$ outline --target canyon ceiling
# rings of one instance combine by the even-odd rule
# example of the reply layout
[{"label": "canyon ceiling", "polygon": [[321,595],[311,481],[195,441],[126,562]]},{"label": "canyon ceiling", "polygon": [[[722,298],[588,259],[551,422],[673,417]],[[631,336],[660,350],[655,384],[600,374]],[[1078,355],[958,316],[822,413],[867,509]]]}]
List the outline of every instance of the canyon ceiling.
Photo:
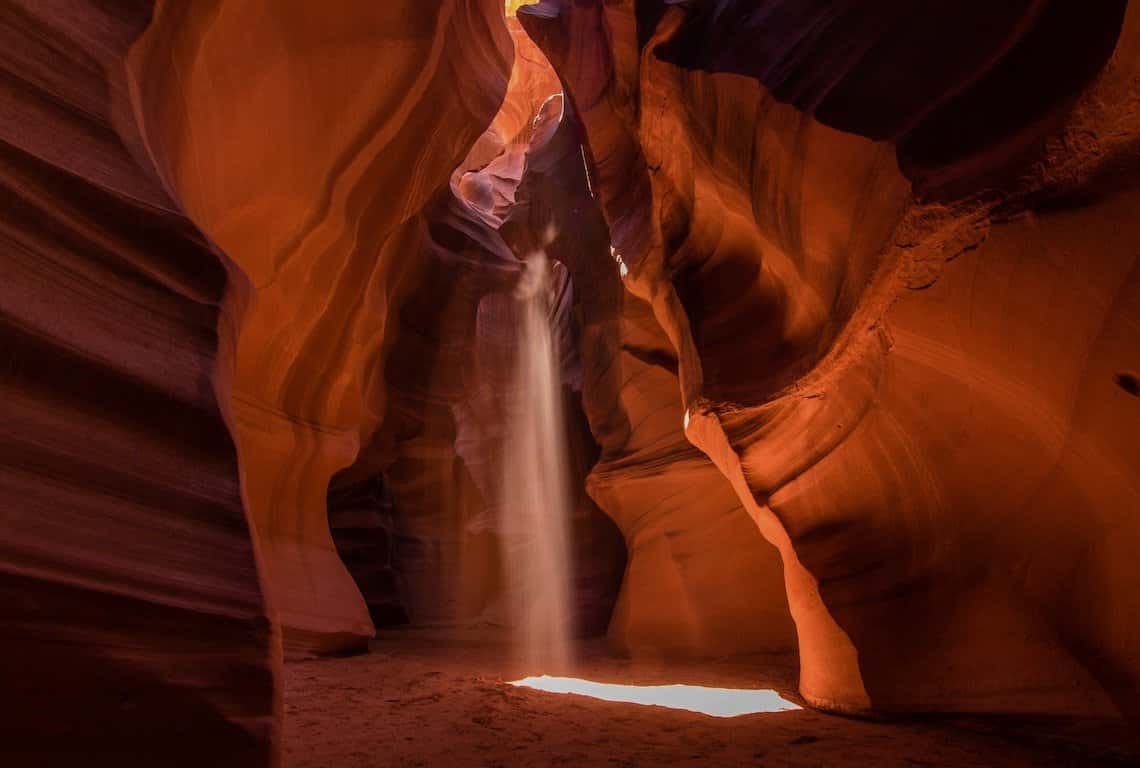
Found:
[{"label": "canyon ceiling", "polygon": [[502,0],[348,0],[325,9],[300,0],[0,0],[0,673],[7,699],[0,735],[10,752],[120,755],[119,765],[274,765],[278,753],[283,658],[360,651],[385,624],[476,626],[504,621],[496,477],[505,451],[504,416],[518,398],[507,372],[518,326],[509,297],[537,250],[558,261],[552,279],[574,490],[574,593],[578,627],[628,654],[696,658],[795,649],[805,702],[838,713],[1001,712],[1140,716],[1140,116],[1140,7],[1121,0],[906,1],[898,0],[544,0],[506,16]]}]

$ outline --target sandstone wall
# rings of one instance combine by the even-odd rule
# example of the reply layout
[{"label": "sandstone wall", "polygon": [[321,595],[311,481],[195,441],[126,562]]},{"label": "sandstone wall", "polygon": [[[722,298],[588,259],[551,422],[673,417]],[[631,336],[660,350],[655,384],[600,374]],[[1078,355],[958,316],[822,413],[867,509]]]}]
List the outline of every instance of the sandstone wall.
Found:
[{"label": "sandstone wall", "polygon": [[352,464],[388,411],[385,358],[402,320],[394,310],[409,284],[424,279],[425,265],[416,257],[432,244],[423,212],[495,114],[505,91],[512,54],[501,5],[493,0],[441,0],[437,2],[361,3],[323,14],[307,2],[212,2],[165,4],[131,57],[152,150],[190,215],[249,277],[231,397],[245,497],[265,556],[267,586],[282,620],[287,651],[295,653],[362,647],[374,630],[363,599],[337,554],[327,523],[326,494],[332,474]]},{"label": "sandstone wall", "polygon": [[[941,4],[751,3],[543,2],[518,14],[558,71],[584,127],[591,180],[627,274],[626,292],[640,299],[656,385],[621,384],[639,412],[657,413],[661,435],[680,433],[712,459],[764,536],[779,550],[801,656],[801,690],[811,703],[841,710],[1036,710],[1054,712],[1135,712],[1140,661],[1134,646],[1137,572],[1126,555],[1137,543],[1136,399],[1128,390],[1135,367],[1135,221],[1138,12],[1119,3]],[[638,475],[657,456],[619,466],[613,484]],[[667,397],[675,364],[679,404]]]},{"label": "sandstone wall", "polygon": [[152,17],[150,3],[36,2],[0,2],[0,445],[0,702],[0,737],[6,761],[14,765],[266,765],[272,763],[277,732],[279,640],[260,586],[257,548],[242,504],[238,455],[229,428],[234,421],[229,395],[240,306],[241,275],[192,220],[146,150],[135,115],[123,60]]}]

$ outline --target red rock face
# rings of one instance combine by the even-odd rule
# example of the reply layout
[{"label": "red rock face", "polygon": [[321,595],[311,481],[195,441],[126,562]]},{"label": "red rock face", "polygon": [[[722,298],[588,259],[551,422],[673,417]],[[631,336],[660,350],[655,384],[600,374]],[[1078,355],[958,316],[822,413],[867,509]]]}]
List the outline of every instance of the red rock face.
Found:
[{"label": "red rock face", "polygon": [[[281,634],[290,653],[360,647],[374,631],[364,602],[332,545],[324,501],[332,473],[350,465],[385,413],[384,351],[394,345],[383,331],[410,284],[426,279],[415,253],[432,247],[424,209],[498,110],[511,64],[510,41],[498,2],[363,6],[336,17],[314,17],[307,4],[169,3],[108,8],[81,1],[5,5],[0,20],[4,40],[2,317],[4,338],[2,460],[5,495],[0,580],[10,605],[0,635],[6,689],[22,703],[4,710],[5,753],[71,763],[64,748],[125,764],[258,765],[275,760]],[[469,92],[452,88],[462,70],[482,78]]]},{"label": "red rock face", "polygon": [[619,267],[611,253],[608,232],[585,172],[578,116],[569,110],[551,133],[540,121],[527,158],[527,172],[518,193],[518,202],[502,229],[518,253],[533,249],[537,233],[555,233],[546,250],[570,268],[578,304],[583,406],[601,453],[584,483],[592,499],[622,528],[629,559],[609,630],[610,641],[619,650],[637,655],[706,657],[736,652],[783,650],[794,648],[794,634],[785,598],[778,554],[758,533],[726,481],[709,459],[687,442],[678,426],[682,411],[674,355],[645,302],[623,290]]},{"label": "red rock face", "polygon": [[4,680],[0,732],[6,762],[13,765],[95,764],[252,765],[269,763],[276,732],[275,635],[259,581],[257,554],[241,499],[238,458],[230,431],[229,379],[240,312],[229,300],[237,274],[167,189],[135,123],[123,59],[151,18],[147,3],[112,8],[102,3],[15,3],[0,8],[0,46],[4,50],[0,91],[0,494],[0,678]]},{"label": "red rock face", "polygon": [[[394,334],[385,372],[391,389],[389,416],[345,478],[382,472],[392,491],[396,534],[394,556],[401,574],[401,596],[412,624],[460,626],[507,623],[505,575],[502,566],[505,530],[501,480],[508,415],[528,393],[517,391],[512,377],[518,320],[512,294],[527,255],[545,241],[545,220],[515,225],[538,186],[548,194],[564,181],[560,178],[537,179],[535,150],[550,128],[559,125],[558,83],[552,69],[514,21],[509,24],[516,51],[515,62],[502,108],[426,213],[432,242],[416,259],[425,266],[421,277],[410,278],[399,305],[400,333]],[[552,289],[559,297],[553,317],[560,353],[573,486],[574,578],[578,631],[587,633],[604,631],[621,571],[623,552],[616,531],[585,494],[584,479],[597,451],[583,417],[576,312],[582,296],[572,288],[566,270],[559,270]],[[584,170],[579,158],[570,178],[584,182]]]},{"label": "red rock face", "polygon": [[[1136,711],[1140,658],[1126,639],[1135,633],[1137,573],[1126,554],[1137,538],[1136,401],[1112,374],[1138,365],[1127,329],[1135,324],[1134,192],[1119,176],[1135,164],[1137,16],[1110,2],[1087,14],[1066,3],[1028,3],[989,14],[969,52],[950,50],[953,25],[969,23],[960,8],[919,12],[903,4],[717,3],[678,9],[655,3],[547,3],[520,10],[521,19],[558,71],[585,129],[591,180],[628,275],[625,289],[647,302],[643,322],[660,384],[630,377],[617,387],[628,400],[664,392],[675,364],[680,397],[671,415],[664,399],[648,406],[673,435],[682,433],[712,459],[766,539],[779,549],[801,656],[801,691],[816,705],[838,709]],[[1025,70],[1039,61],[1044,75],[1021,88]],[[613,484],[637,475],[637,461],[615,472]],[[1072,57],[1045,62],[1062,39]]]},{"label": "red rock face", "polygon": [[516,322],[508,296],[538,248],[557,260],[552,287],[575,495],[572,521],[578,627],[633,655],[702,657],[797,648],[806,700],[839,711],[1139,712],[1140,360],[1138,9],[1119,2],[914,3],[545,0],[505,22],[500,0],[354,2],[322,14],[300,0],[98,3],[87,0],[0,0],[0,624],[0,674],[6,689],[0,739],[9,753],[70,765],[76,752],[122,765],[273,765],[276,759],[281,656],[364,650],[377,625],[504,624],[499,489],[504,416],[524,395],[509,384]]},{"label": "red rock face", "polygon": [[[388,353],[414,355],[415,320],[400,308],[438,273],[439,265],[421,257],[436,250],[424,211],[494,115],[505,89],[511,60],[510,41],[498,2],[366,4],[315,17],[307,3],[165,4],[132,53],[150,144],[187,211],[248,277],[231,397],[245,499],[265,555],[267,588],[281,619],[288,654],[362,648],[374,631],[368,612],[330,537],[325,504],[331,476],[352,464],[382,421],[394,422],[388,391],[404,387],[403,379],[386,380]],[[454,83],[471,80],[471,88],[455,89]],[[399,339],[392,328],[409,328]]]}]

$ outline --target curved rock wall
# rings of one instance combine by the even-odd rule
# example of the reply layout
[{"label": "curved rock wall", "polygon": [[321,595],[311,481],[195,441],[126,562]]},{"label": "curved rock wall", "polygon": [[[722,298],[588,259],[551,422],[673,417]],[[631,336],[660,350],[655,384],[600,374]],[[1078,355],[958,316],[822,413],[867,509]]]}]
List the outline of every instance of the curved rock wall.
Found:
[{"label": "curved rock wall", "polygon": [[601,452],[584,483],[593,499],[622,530],[629,559],[609,630],[610,642],[621,651],[642,656],[707,656],[794,648],[794,634],[786,602],[778,554],[755,529],[729,485],[710,460],[687,442],[679,426],[682,409],[677,385],[675,357],[645,302],[623,290],[619,267],[611,253],[608,229],[590,189],[584,165],[580,122],[571,109],[557,123],[553,116],[561,111],[561,101],[551,104],[537,123],[516,205],[502,230],[519,253],[536,248],[542,238],[551,238],[544,248],[569,268],[576,292],[583,407]]},{"label": "curved rock wall", "polygon": [[[1124,16],[1124,4],[1024,3],[991,14],[988,7],[719,1],[705,4],[545,2],[519,10],[519,17],[558,71],[584,127],[591,180],[624,267],[627,295],[640,298],[653,386],[625,383],[617,388],[659,419],[661,435],[679,432],[712,459],[764,536],[780,550],[801,655],[801,691],[815,705],[844,710],[1034,710],[1056,712],[1136,712],[1140,658],[1125,639],[1135,634],[1137,573],[1125,554],[1137,541],[1136,398],[1128,392],[1135,349],[1134,175],[1137,167],[1136,8]],[[980,35],[960,53],[946,29],[983,19]],[[632,477],[655,460],[647,455],[618,468],[614,478]],[[1027,71],[1054,73],[1026,84]]]},{"label": "curved rock wall", "polygon": [[357,482],[338,474],[331,480],[327,501],[330,530],[338,553],[364,598],[371,619],[376,627],[406,624],[408,620],[407,609],[401,595],[403,576],[395,558],[396,533],[393,503],[387,484],[382,476],[371,476]]},{"label": "curved rock wall", "polygon": [[131,58],[152,150],[189,213],[249,277],[232,396],[244,494],[265,555],[268,587],[284,628],[287,651],[302,653],[362,646],[374,632],[365,604],[335,550],[325,513],[326,493],[331,475],[350,465],[385,415],[388,384],[382,374],[386,343],[395,338],[394,298],[411,275],[424,274],[415,257],[430,239],[421,212],[496,113],[504,92],[512,56],[501,4],[493,0],[441,0],[437,2],[363,3],[318,15],[309,2],[211,2],[166,3]]},{"label": "curved rock wall", "polygon": [[5,1],[0,4],[0,407],[0,675],[3,683],[0,743],[10,765],[254,766],[272,763],[278,707],[274,671],[281,648],[260,590],[256,551],[240,495],[238,457],[229,430],[229,379],[241,307],[229,300],[241,277],[188,216],[144,148],[132,108],[124,63],[129,47],[151,20],[150,3]]},{"label": "curved rock wall", "polygon": [[[403,595],[411,623],[458,626],[507,624],[506,595],[508,588],[502,569],[504,526],[501,481],[506,415],[525,393],[514,390],[511,377],[517,325],[511,296],[529,252],[542,245],[543,231],[505,226],[503,217],[515,218],[530,177],[536,130],[532,125],[559,88],[552,70],[515,21],[508,22],[516,50],[514,69],[501,110],[454,174],[451,187],[435,198],[427,214],[432,241],[418,261],[431,266],[406,282],[385,375],[391,386],[389,415],[355,465],[343,474],[363,475],[382,471],[393,491],[396,528],[395,559],[402,576]],[[623,552],[611,526],[585,495],[582,482],[595,453],[592,439],[582,425],[575,308],[580,300],[563,273],[558,277],[561,300],[553,316],[562,355],[562,371],[574,485],[579,494],[573,506],[574,586],[579,631],[590,634],[603,630],[611,608]],[[561,179],[547,178],[543,185],[560,185]]]},{"label": "curved rock wall", "polygon": [[353,3],[327,15],[298,0],[96,3],[85,0],[0,0],[0,586],[0,677],[18,702],[0,725],[7,752],[70,765],[76,752],[121,764],[254,765],[274,763],[280,653],[363,648],[377,623],[500,622],[495,468],[508,393],[495,388],[509,357],[511,313],[496,305],[539,247],[561,262],[563,372],[580,496],[574,521],[580,626],[604,624],[623,556],[608,514],[629,550],[609,637],[628,653],[706,655],[799,647],[803,696],[831,710],[1140,713],[1140,574],[1133,556],[1140,542],[1140,274],[1137,260],[1140,153],[1140,8],[1117,1],[934,2],[548,0],[518,10],[535,47],[495,0]]}]

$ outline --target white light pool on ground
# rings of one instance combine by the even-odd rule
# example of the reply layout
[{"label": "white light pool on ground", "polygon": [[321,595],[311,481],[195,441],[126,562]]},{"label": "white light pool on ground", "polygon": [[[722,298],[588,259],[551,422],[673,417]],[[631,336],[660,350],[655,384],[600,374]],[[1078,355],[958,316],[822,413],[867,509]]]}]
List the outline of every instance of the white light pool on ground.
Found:
[{"label": "white light pool on ground", "polygon": [[733,717],[748,714],[800,710],[799,706],[769,689],[732,689],[678,684],[645,686],[603,683],[580,679],[544,675],[513,681],[512,685],[553,693],[581,695],[608,701],[652,705],[695,712],[717,717]]}]

